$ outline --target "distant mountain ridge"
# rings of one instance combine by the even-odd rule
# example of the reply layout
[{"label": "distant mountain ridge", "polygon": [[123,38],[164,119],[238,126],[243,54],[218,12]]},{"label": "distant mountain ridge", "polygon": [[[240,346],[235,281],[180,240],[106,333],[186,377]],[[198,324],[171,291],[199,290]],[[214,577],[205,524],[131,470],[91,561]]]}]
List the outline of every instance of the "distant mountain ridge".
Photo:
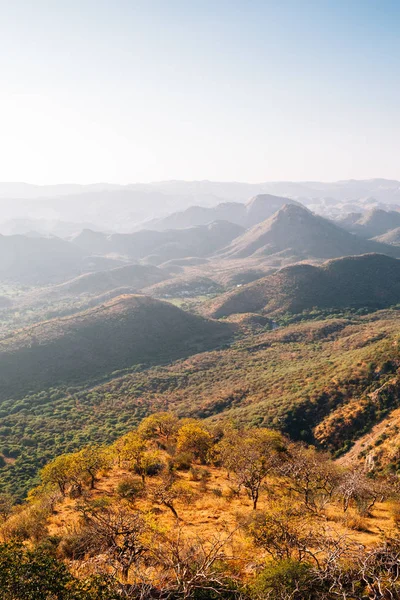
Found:
[{"label": "distant mountain ridge", "polygon": [[290,312],[297,313],[313,308],[328,309],[369,307],[374,308],[383,308],[400,303],[400,260],[379,254],[368,254],[337,259],[329,261],[320,266],[301,264],[283,268],[275,273],[232,292],[224,294],[203,307],[203,313],[214,318],[226,317],[232,314],[261,312],[267,314]]},{"label": "distant mountain ridge", "polygon": [[148,258],[152,264],[160,264],[169,260],[190,257],[206,257],[225,245],[244,231],[244,227],[225,221],[216,221],[210,224],[184,229],[178,229],[162,231],[143,230],[129,234],[114,234],[108,235],[104,233],[85,230],[72,239],[73,244],[88,253],[99,254],[117,254],[136,260]]},{"label": "distant mountain ridge", "polygon": [[400,226],[400,212],[395,210],[387,211],[377,208],[373,209],[368,211],[364,214],[357,215],[357,213],[348,216],[338,220],[338,224],[345,228],[351,232],[366,238],[374,238],[382,235]]},{"label": "distant mountain ridge", "polygon": [[388,245],[360,238],[346,231],[331,221],[316,215],[301,205],[287,204],[267,220],[255,226],[236,239],[228,246],[217,253],[220,257],[228,259],[247,258],[252,256],[265,257],[280,253],[284,253],[296,260],[337,258],[342,256],[375,252],[387,254],[391,256],[400,257],[400,251]]},{"label": "distant mountain ridge", "polygon": [[[222,203],[245,203],[248,199],[261,194],[267,194],[299,201],[312,207],[315,212],[337,216],[340,206],[331,214],[331,208],[344,203],[356,210],[367,201],[382,205],[400,204],[400,182],[382,179],[358,180],[331,182],[267,182],[256,184],[236,182],[200,181],[167,181],[142,184],[119,185],[104,183],[89,185],[74,185],[36,186],[20,183],[0,183],[0,197],[3,223],[17,219],[36,219],[40,229],[44,228],[54,234],[60,233],[59,229],[52,229],[49,222],[91,223],[96,230],[127,232],[136,230],[179,211],[184,211],[192,206],[213,207]],[[199,224],[188,220],[184,225],[169,224],[164,227],[177,227]],[[24,234],[29,230],[19,229]]]},{"label": "distant mountain ridge", "polygon": [[221,203],[214,207],[207,207],[193,206],[183,211],[176,212],[166,217],[149,222],[147,226],[151,229],[162,231],[170,228],[179,229],[196,226],[205,225],[217,220],[223,220],[240,225],[246,228],[251,227],[265,220],[271,216],[280,208],[286,204],[300,204],[297,202],[285,197],[281,197],[268,194],[260,194],[251,198],[246,204],[234,202],[229,202]]}]

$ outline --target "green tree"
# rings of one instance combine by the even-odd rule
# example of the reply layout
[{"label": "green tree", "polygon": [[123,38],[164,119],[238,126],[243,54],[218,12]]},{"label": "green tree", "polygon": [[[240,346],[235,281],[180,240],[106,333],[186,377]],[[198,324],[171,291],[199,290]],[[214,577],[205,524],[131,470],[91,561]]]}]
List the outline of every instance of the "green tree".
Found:
[{"label": "green tree", "polygon": [[197,459],[204,463],[206,461],[208,453],[213,443],[212,437],[208,430],[196,422],[184,424],[178,431],[177,438],[177,452],[189,452]]}]

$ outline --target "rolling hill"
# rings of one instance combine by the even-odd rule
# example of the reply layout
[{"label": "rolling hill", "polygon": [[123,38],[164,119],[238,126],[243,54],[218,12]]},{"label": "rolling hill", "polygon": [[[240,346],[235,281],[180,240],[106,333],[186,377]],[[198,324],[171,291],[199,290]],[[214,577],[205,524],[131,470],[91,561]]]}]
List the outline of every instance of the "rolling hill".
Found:
[{"label": "rolling hill", "polygon": [[165,280],[169,277],[168,271],[160,269],[156,266],[133,264],[102,271],[98,271],[84,274],[65,282],[46,289],[32,292],[24,297],[21,301],[23,305],[31,304],[35,304],[39,302],[67,298],[75,299],[81,295],[92,296],[102,294],[116,289],[125,288],[130,290],[130,294],[140,291],[142,288],[153,285]]},{"label": "rolling hill", "polygon": [[268,314],[289,312],[297,313],[314,308],[329,309],[369,307],[376,309],[400,303],[400,261],[384,255],[370,254],[331,260],[319,267],[305,264],[291,266],[281,269],[275,273],[232,292],[223,295],[203,307],[204,314],[217,318],[225,317],[237,313],[247,313],[262,312]]},{"label": "rolling hill", "polygon": [[204,257],[211,254],[220,248],[229,243],[236,237],[243,233],[244,229],[240,226],[226,221],[216,221],[210,224],[184,229],[177,229],[159,232],[160,231],[143,230],[130,234],[114,234],[108,235],[104,233],[85,230],[72,240],[75,245],[88,253],[105,255],[116,254],[135,260],[145,259],[152,264],[157,265],[172,259],[191,257]]},{"label": "rolling hill", "polygon": [[56,385],[76,383],[110,375],[114,371],[144,363],[151,364],[171,360],[215,347],[229,340],[235,330],[233,326],[207,320],[183,311],[171,304],[143,296],[128,295],[119,297],[107,303],[74,315],[46,321],[16,332],[0,341],[0,398],[17,398],[31,391],[39,391]]},{"label": "rolling hill", "polygon": [[229,246],[218,253],[219,257],[228,259],[247,258],[253,256],[261,257],[283,254],[296,260],[303,260],[312,258],[323,259],[376,252],[384,253],[391,256],[400,257],[400,250],[387,245],[372,241],[362,239],[342,229],[329,220],[314,214],[304,207],[292,204],[287,204],[267,220],[255,226],[233,241]]}]

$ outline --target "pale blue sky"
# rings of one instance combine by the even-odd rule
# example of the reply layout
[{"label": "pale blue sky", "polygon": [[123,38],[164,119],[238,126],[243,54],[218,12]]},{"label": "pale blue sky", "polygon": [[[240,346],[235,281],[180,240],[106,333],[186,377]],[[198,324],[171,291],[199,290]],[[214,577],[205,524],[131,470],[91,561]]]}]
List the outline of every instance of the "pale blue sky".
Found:
[{"label": "pale blue sky", "polygon": [[0,180],[40,183],[109,181],[122,183],[168,179],[199,179],[260,181],[386,177],[400,179],[400,1],[381,0],[297,0],[263,1],[213,0],[0,0]]}]

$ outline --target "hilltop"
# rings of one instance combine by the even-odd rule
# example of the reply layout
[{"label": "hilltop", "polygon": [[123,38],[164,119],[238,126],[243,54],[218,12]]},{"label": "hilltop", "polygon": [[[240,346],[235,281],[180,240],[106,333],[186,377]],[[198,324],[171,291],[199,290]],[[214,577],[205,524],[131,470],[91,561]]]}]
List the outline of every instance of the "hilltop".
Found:
[{"label": "hilltop", "polygon": [[203,313],[218,319],[235,313],[262,312],[268,314],[289,312],[296,313],[315,308],[324,309],[357,308],[367,307],[377,309],[400,303],[400,261],[384,255],[368,254],[359,256],[347,257],[326,262],[321,266],[302,264],[283,268],[273,274],[249,284],[239,289],[220,296],[203,307]]},{"label": "hilltop", "polygon": [[0,377],[2,398],[18,398],[31,391],[38,391],[61,384],[70,384],[108,376],[114,371],[144,363],[151,364],[171,360],[215,347],[229,340],[235,330],[233,326],[210,321],[183,311],[173,305],[144,296],[126,295],[72,316],[56,318],[15,332],[0,341]]},{"label": "hilltop", "polygon": [[346,231],[329,220],[314,214],[304,207],[292,204],[287,204],[267,220],[255,226],[236,239],[227,247],[218,252],[218,256],[227,259],[241,259],[251,257],[264,257],[276,255],[291,257],[295,261],[309,259],[323,259],[375,252],[385,253],[391,256],[400,256],[400,251],[388,245],[362,239]]}]

